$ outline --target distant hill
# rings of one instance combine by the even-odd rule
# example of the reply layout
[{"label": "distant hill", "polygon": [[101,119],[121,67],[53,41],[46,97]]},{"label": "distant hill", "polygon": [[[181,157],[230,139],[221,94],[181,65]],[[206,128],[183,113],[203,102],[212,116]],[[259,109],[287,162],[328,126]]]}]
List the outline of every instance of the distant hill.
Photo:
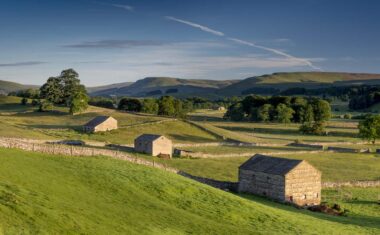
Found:
[{"label": "distant hill", "polygon": [[138,96],[136,97],[154,96],[158,96],[168,94],[175,96],[182,97],[190,95],[197,95],[204,96],[216,93],[216,91],[222,88],[226,87],[239,81],[240,80],[209,80],[189,79],[185,79],[166,77],[149,77],[139,80],[132,84],[128,84],[124,86],[102,89],[98,89],[89,93],[94,96],[99,95]]},{"label": "distant hill", "polygon": [[111,92],[112,90],[116,90],[122,88],[122,87],[126,87],[134,83],[132,82],[126,82],[122,83],[117,83],[109,85],[100,86],[94,87],[86,87],[87,91],[90,93],[94,93],[102,91],[107,91]]},{"label": "distant hill", "polygon": [[217,91],[218,94],[226,96],[235,95],[240,95],[244,92],[254,88],[259,89],[275,89],[282,90],[293,87],[314,88],[332,86],[341,86],[369,84],[380,84],[380,74],[351,73],[320,72],[294,72],[290,73],[274,73],[274,74],[251,77],[230,85]]},{"label": "distant hill", "polygon": [[0,80],[0,94],[6,95],[7,94],[10,92],[15,91],[31,88],[36,88],[39,86],[29,85],[25,85],[13,82]]}]

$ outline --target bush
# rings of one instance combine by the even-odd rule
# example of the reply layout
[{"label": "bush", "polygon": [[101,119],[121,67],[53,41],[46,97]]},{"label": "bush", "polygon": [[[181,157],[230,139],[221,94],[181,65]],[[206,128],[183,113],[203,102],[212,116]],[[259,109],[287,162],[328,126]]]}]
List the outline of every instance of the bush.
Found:
[{"label": "bush", "polygon": [[33,99],[31,103],[32,106],[38,106],[40,103],[41,102],[35,99]]},{"label": "bush", "polygon": [[53,105],[51,102],[47,101],[43,101],[42,103],[41,101],[38,111],[41,112],[47,112],[52,111],[54,106]]},{"label": "bush", "polygon": [[21,103],[22,105],[26,105],[28,103],[28,99],[24,97],[24,98],[21,99]]},{"label": "bush", "polygon": [[346,119],[352,119],[352,115],[348,113],[346,114],[344,114],[343,118]]}]

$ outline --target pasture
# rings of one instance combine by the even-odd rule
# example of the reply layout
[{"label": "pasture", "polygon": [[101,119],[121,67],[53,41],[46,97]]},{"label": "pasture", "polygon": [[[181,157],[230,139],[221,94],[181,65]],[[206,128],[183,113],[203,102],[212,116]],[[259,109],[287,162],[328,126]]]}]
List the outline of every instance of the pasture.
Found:
[{"label": "pasture", "polygon": [[[266,233],[279,234],[299,233],[306,234],[345,234],[349,233],[362,234],[375,234],[380,232],[378,211],[374,203],[375,191],[366,191],[354,192],[355,202],[347,201],[348,208],[352,204],[351,210],[346,217],[336,217],[297,209],[258,197],[247,195],[234,195],[164,171],[104,157],[83,158],[79,157],[53,156],[8,149],[0,149],[0,232],[6,234],[19,234],[22,227],[22,233],[31,234],[42,233],[46,234],[69,233],[100,234],[109,233],[111,228],[114,233],[143,234],[182,234],[187,233],[202,234],[252,234],[262,231]],[[340,195],[332,191],[328,191],[329,195]]]}]

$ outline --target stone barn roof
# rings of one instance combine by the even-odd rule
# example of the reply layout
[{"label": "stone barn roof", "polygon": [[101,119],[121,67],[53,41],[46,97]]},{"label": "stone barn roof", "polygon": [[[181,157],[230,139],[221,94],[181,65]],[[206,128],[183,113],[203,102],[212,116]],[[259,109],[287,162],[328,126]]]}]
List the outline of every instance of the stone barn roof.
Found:
[{"label": "stone barn roof", "polygon": [[269,174],[278,175],[285,175],[303,161],[303,160],[288,159],[269,156],[258,154],[256,154],[247,161],[240,166],[239,169],[247,170],[251,170],[257,172],[261,172]]},{"label": "stone barn roof", "polygon": [[136,140],[140,140],[145,141],[152,142],[161,137],[163,137],[163,135],[147,134],[143,134],[136,138]]},{"label": "stone barn roof", "polygon": [[85,126],[91,127],[95,127],[101,124],[110,118],[113,118],[110,116],[98,116],[96,117],[84,125]]}]

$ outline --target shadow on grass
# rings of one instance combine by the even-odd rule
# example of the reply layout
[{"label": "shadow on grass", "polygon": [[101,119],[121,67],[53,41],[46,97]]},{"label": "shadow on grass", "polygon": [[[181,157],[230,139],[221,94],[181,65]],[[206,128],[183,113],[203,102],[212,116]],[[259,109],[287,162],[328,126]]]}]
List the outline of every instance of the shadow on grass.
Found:
[{"label": "shadow on grass", "polygon": [[[318,212],[312,212],[305,209],[299,209],[291,205],[282,204],[282,203],[271,200],[267,198],[254,195],[244,194],[234,194],[248,200],[254,201],[258,203],[288,212],[301,213],[318,219],[330,221],[343,224],[348,224],[362,227],[366,227],[380,229],[380,217],[359,215],[351,216],[349,212],[347,216],[333,216]],[[363,205],[367,203],[361,203],[358,200],[358,204],[362,204]]]},{"label": "shadow on grass", "polygon": [[215,139],[211,139],[203,137],[186,134],[168,134],[168,138],[169,137],[178,141],[192,142],[197,143],[211,142],[215,142]]}]

